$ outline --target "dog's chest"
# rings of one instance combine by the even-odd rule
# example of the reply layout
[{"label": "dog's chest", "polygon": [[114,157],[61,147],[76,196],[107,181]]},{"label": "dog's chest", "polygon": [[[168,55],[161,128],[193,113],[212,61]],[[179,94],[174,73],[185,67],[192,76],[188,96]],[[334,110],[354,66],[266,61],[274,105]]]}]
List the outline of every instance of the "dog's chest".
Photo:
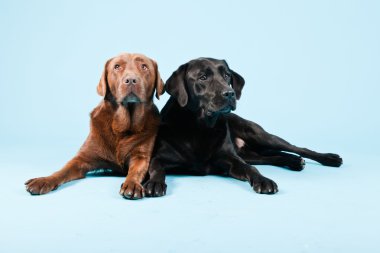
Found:
[{"label": "dog's chest", "polygon": [[227,136],[226,130],[222,129],[203,129],[200,131],[196,129],[191,130],[186,136],[186,143],[188,143],[187,147],[187,154],[190,162],[194,162],[196,164],[201,164],[206,163],[217,153],[221,150],[223,146]]},{"label": "dog's chest", "polygon": [[205,131],[201,132],[196,132],[191,136],[195,136],[191,139],[192,147],[194,152],[199,151],[206,151],[211,152],[216,148],[221,145],[221,140],[224,139],[225,133],[222,131]]}]

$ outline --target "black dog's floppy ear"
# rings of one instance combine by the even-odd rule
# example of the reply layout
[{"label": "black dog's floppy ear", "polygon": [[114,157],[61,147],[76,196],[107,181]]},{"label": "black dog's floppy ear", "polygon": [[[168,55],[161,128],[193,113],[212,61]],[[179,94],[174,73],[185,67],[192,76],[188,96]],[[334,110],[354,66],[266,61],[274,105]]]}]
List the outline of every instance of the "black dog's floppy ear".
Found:
[{"label": "black dog's floppy ear", "polygon": [[181,107],[184,107],[188,102],[188,95],[185,86],[185,77],[187,68],[187,64],[183,64],[174,72],[173,73],[166,82],[165,86],[165,90],[172,96],[177,99],[178,102]]},{"label": "black dog's floppy ear", "polygon": [[245,83],[245,82],[244,78],[237,73],[232,70],[230,70],[232,74],[232,79],[231,83],[232,87],[234,90],[236,94],[236,98],[239,99],[240,99],[241,95],[241,92]]}]

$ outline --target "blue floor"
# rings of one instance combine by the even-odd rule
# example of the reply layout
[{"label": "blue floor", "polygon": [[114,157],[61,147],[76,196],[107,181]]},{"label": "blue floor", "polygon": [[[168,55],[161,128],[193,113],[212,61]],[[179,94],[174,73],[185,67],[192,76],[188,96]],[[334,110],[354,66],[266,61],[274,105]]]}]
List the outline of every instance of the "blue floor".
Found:
[{"label": "blue floor", "polygon": [[38,176],[44,176],[61,162],[59,156],[51,155],[52,161],[46,160],[50,151],[33,150],[18,162],[12,161],[12,154],[4,150],[1,167],[8,172],[3,177],[0,199],[1,205],[1,237],[0,252],[100,252],[301,252],[373,252],[378,246],[378,228],[380,227],[378,194],[380,190],[380,186],[377,182],[380,176],[380,172],[376,165],[380,162],[378,157],[367,155],[342,154],[345,164],[340,168],[323,167],[311,161],[307,162],[305,170],[301,172],[293,172],[271,166],[257,166],[263,174],[277,182],[280,190],[278,194],[272,196],[260,195],[253,192],[247,183],[228,178],[213,176],[198,177],[186,176],[169,176],[167,180],[168,188],[167,197],[131,201],[121,198],[118,193],[120,185],[123,181],[123,177],[93,176],[66,184],[54,192],[41,196],[31,196],[25,190],[23,184],[26,179]]},{"label": "blue floor", "polygon": [[[188,1],[52,1],[0,0],[0,174],[0,253],[44,253],[111,252],[236,253],[245,252],[324,253],[379,252],[380,206],[379,202],[380,184],[380,134],[379,100],[380,88],[380,1],[339,0],[305,1],[294,0]],[[127,201],[118,194],[123,177],[92,177],[69,183],[44,196],[32,196],[25,191],[24,182],[30,178],[47,175],[59,169],[75,154],[89,133],[89,113],[103,98],[95,93],[107,59],[124,51],[142,53],[156,60],[162,78],[165,82],[181,64],[198,57],[226,59],[231,69],[243,76],[246,82],[235,113],[261,124],[267,131],[278,135],[292,143],[323,152],[336,152],[344,158],[342,168],[325,167],[308,160],[305,170],[299,173],[271,166],[257,166],[264,175],[276,181],[280,192],[272,196],[255,194],[247,183],[228,178],[209,176],[204,177],[172,176],[167,178],[168,194],[162,198]],[[161,109],[170,95],[164,94],[154,103]]]}]

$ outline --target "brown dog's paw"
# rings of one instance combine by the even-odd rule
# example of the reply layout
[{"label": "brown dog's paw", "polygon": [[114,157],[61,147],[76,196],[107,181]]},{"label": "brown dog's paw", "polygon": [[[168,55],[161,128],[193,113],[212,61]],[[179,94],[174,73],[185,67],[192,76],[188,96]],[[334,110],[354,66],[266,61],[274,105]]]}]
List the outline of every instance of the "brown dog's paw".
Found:
[{"label": "brown dog's paw", "polygon": [[58,188],[58,184],[55,181],[48,177],[39,177],[41,178],[37,178],[31,179],[26,182],[25,181],[26,189],[30,194],[34,195],[38,195],[45,194]]},{"label": "brown dog's paw", "polygon": [[133,200],[140,199],[144,197],[145,195],[144,188],[140,183],[132,181],[126,180],[121,186],[120,192],[119,193],[125,198]]},{"label": "brown dog's paw", "polygon": [[165,195],[167,186],[165,183],[166,182],[157,181],[153,181],[149,180],[144,185],[147,197],[160,197]]},{"label": "brown dog's paw", "polygon": [[278,187],[276,183],[272,180],[262,176],[261,176],[257,178],[256,178],[253,180],[252,180],[251,184],[255,192],[262,194],[274,194],[278,192]]}]

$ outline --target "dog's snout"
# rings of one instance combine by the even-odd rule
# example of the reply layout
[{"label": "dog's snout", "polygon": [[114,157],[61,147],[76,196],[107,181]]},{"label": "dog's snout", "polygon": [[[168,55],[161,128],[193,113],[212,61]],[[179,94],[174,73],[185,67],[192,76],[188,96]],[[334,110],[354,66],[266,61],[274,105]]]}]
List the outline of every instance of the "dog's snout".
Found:
[{"label": "dog's snout", "polygon": [[126,79],[125,83],[130,84],[136,84],[137,83],[136,79],[132,78],[127,78],[129,79]]},{"label": "dog's snout", "polygon": [[137,76],[126,76],[124,80],[125,83],[129,85],[134,85],[138,84],[140,80],[139,79]]},{"label": "dog's snout", "polygon": [[231,99],[235,97],[235,92],[232,90],[227,90],[222,92],[223,97],[228,98],[226,99]]}]

